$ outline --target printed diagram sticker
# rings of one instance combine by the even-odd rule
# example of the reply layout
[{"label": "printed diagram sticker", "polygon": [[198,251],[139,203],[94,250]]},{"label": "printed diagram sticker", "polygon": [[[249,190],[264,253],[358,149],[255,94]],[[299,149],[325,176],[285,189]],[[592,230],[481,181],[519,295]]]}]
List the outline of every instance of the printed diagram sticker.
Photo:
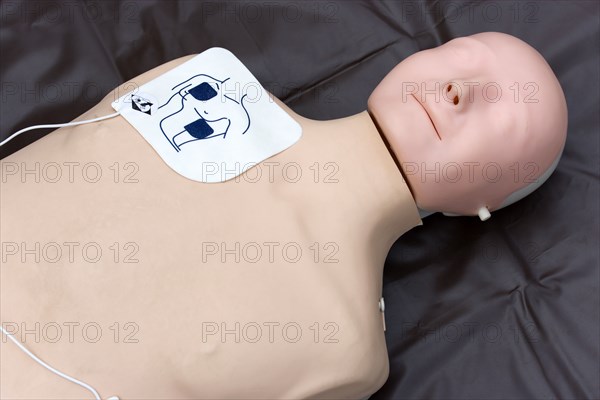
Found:
[{"label": "printed diagram sticker", "polygon": [[220,48],[211,48],[118,99],[112,105],[150,144],[170,167],[180,174],[192,180],[203,182],[221,182],[234,178],[258,163],[286,149],[298,141],[302,134],[301,126],[282,109],[274,101],[247,68],[230,51]]},{"label": "printed diagram sticker", "polygon": [[249,114],[243,102],[249,97],[247,93],[242,94],[239,101],[223,92],[224,85],[230,78],[221,81],[208,75],[201,74],[192,77],[172,88],[178,92],[165,104],[159,108],[165,107],[171,102],[177,103],[178,110],[174,113],[166,116],[160,122],[161,131],[177,151],[180,151],[182,146],[193,141],[219,137],[223,138],[237,136],[244,134],[249,130],[251,122]]},{"label": "printed diagram sticker", "polygon": [[146,114],[151,115],[152,111],[152,107],[154,103],[150,101],[150,100],[139,95],[136,95],[132,94],[130,99],[131,103],[132,109]]}]

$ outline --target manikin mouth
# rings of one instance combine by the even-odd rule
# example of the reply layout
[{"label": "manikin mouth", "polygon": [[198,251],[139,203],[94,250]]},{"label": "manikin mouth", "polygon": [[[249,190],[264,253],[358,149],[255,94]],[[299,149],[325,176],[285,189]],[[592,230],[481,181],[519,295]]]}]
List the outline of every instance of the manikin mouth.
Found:
[{"label": "manikin mouth", "polygon": [[439,140],[443,140],[442,139],[432,119],[427,110],[419,100],[411,93],[411,95],[414,99],[421,107],[422,108],[429,119],[436,134]]}]

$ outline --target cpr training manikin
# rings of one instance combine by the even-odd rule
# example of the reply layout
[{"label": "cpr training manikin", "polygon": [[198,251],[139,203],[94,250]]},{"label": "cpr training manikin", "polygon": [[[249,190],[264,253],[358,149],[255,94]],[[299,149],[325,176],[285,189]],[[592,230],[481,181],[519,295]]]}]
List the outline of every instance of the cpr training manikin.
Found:
[{"label": "cpr training manikin", "polygon": [[[0,320],[2,324],[0,397],[15,399],[238,399],[365,399],[384,385],[388,375],[382,278],[384,259],[397,237],[422,223],[421,216],[436,212],[484,219],[535,190],[554,171],[566,139],[567,111],[563,92],[551,68],[535,49],[515,37],[499,33],[480,33],[416,53],[396,66],[369,96],[367,111],[338,120],[316,121],[299,116],[276,98],[243,92],[244,85],[230,86],[251,74],[230,68],[230,54],[221,48],[200,59],[207,67],[190,75],[179,67],[196,65],[193,56],[177,59],[147,72],[118,88],[76,121],[99,118],[117,111],[118,115],[91,123],[63,127],[2,160],[1,221],[2,252]],[[62,170],[62,179],[35,179],[48,165]],[[130,95],[132,81],[140,91]]]}]

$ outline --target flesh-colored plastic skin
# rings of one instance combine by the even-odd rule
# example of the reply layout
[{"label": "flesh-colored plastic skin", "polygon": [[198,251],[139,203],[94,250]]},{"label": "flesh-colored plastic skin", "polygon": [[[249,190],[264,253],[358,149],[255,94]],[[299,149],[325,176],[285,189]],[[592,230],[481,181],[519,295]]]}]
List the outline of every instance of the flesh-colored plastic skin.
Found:
[{"label": "flesh-colored plastic skin", "polygon": [[[1,269],[1,322],[26,322],[26,328],[57,322],[63,329],[63,338],[55,343],[26,336],[25,345],[48,364],[93,386],[105,398],[116,394],[122,399],[365,398],[384,384],[388,374],[388,359],[379,301],[382,294],[382,269],[389,248],[399,236],[421,222],[408,187],[367,112],[338,120],[322,122],[305,119],[279,103],[303,127],[303,135],[296,145],[266,160],[274,171],[270,179],[268,166],[261,162],[262,177],[258,179],[254,167],[239,179],[211,185],[187,180],[168,167],[136,130],[120,117],[98,123],[60,129],[1,161],[26,165],[69,162],[98,163],[106,176],[97,183],[87,183],[77,174],[72,184],[65,178],[56,183],[8,177],[1,190],[1,235],[3,242],[39,244],[71,242],[99,243],[104,253],[98,263],[70,262],[64,253],[60,262],[35,264],[34,257],[9,256]],[[88,391],[55,375],[34,362],[10,342],[2,342],[1,398],[87,399]],[[225,243],[227,249],[258,242],[264,252],[259,262],[250,262],[255,255],[252,250],[238,262],[230,253],[222,263],[221,252],[203,260],[202,242]],[[224,323],[232,330],[237,322],[248,329],[237,344],[233,335],[202,338],[203,323]],[[111,113],[110,102],[132,87],[125,84],[80,118],[86,119]],[[102,340],[91,344],[81,337],[81,328],[90,321],[102,327]],[[188,56],[156,68],[133,80],[139,85],[187,60]],[[284,324],[295,323],[302,328],[302,338],[296,344],[281,337]],[[304,253],[297,262],[283,260],[282,247],[295,242]],[[124,243],[137,243],[139,263],[123,263]],[[136,163],[138,183],[123,183],[125,163]],[[78,322],[74,343],[69,343],[65,322]],[[254,337],[253,322],[262,327],[262,340],[253,343],[243,337]],[[264,242],[279,242],[271,263]],[[280,323],[270,344],[266,323]],[[122,343],[136,325],[138,343]],[[121,245],[120,262],[115,264],[112,243]],[[118,161],[121,175],[115,184],[112,166]],[[114,341],[115,322],[119,322],[120,340]],[[295,182],[298,169],[303,177]],[[292,247],[288,259],[296,257]],[[295,337],[291,327],[287,336]]]},{"label": "flesh-colored plastic skin", "polygon": [[[6,179],[0,192],[2,242],[31,243],[98,242],[107,253],[99,263],[36,264],[30,256],[23,262],[10,256],[1,268],[0,321],[33,324],[73,322],[99,324],[109,339],[90,344],[77,335],[74,344],[62,339],[56,343],[28,341],[24,343],[47,363],[93,386],[105,397],[166,399],[231,398],[363,398],[375,392],[388,378],[388,360],[380,308],[383,262],[392,243],[403,233],[421,223],[414,198],[367,112],[334,121],[311,121],[278,103],[303,126],[303,136],[297,144],[261,163],[262,177],[256,180],[256,167],[246,172],[240,180],[206,185],[183,178],[168,167],[144,140],[122,117],[88,125],[60,129],[2,161],[16,164],[96,162],[110,175],[110,165],[132,163],[137,166],[139,183],[114,183],[113,176],[94,184],[83,181],[50,183]],[[476,215],[482,203],[492,209],[521,184],[512,182],[459,184],[420,182],[406,171],[406,162],[537,162],[542,172],[563,148],[566,110],[560,87],[542,59],[525,46],[500,38],[493,52],[487,44],[495,36],[472,36],[412,56],[391,72],[369,98],[369,109],[403,167],[420,208]],[[415,98],[402,103],[398,86],[409,80],[494,80],[504,87],[515,77],[539,82],[539,104],[512,104],[504,98],[494,104],[466,103],[463,109],[444,103],[426,105],[443,139],[438,138],[425,111]],[[46,371],[10,343],[1,343],[0,361],[2,366],[0,398],[72,399],[89,395],[85,390]],[[305,339],[293,344],[276,335],[275,342],[239,340],[201,340],[205,322],[234,324],[297,323]],[[216,256],[203,261],[202,243],[225,243],[227,249],[250,243],[296,243],[305,254],[296,263],[282,260],[251,262]],[[136,242],[138,264],[115,263],[109,245]],[[110,328],[119,321],[122,339],[124,323],[133,322],[139,329],[136,344],[115,343]],[[111,113],[110,103],[132,87],[125,84],[80,118],[86,119]],[[165,64],[133,80],[140,85],[185,61],[187,57]],[[291,165],[286,180],[280,171]],[[314,244],[321,249],[315,262]],[[298,169],[304,177],[294,183]],[[267,162],[275,169],[271,179]]]},{"label": "flesh-colored plastic skin", "polygon": [[483,206],[492,211],[499,207],[510,194],[530,184],[544,172],[561,153],[566,139],[567,123],[567,110],[564,95],[559,83],[546,61],[533,47],[513,36],[494,32],[487,32],[452,40],[439,47],[418,52],[402,61],[383,80],[368,99],[368,108],[387,138],[403,170],[419,209],[462,215],[477,215]]}]

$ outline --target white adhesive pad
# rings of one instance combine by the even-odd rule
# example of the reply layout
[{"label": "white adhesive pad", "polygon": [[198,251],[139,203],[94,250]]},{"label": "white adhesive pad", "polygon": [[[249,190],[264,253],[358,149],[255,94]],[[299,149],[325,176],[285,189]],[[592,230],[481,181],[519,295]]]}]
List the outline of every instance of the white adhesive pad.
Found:
[{"label": "white adhesive pad", "polygon": [[286,149],[298,141],[302,133],[302,127],[282,109],[274,101],[248,69],[228,50],[216,47],[207,50],[166,73],[119,98],[111,105],[143,136],[170,167],[184,177],[201,182],[221,182],[234,178],[258,163]]}]

